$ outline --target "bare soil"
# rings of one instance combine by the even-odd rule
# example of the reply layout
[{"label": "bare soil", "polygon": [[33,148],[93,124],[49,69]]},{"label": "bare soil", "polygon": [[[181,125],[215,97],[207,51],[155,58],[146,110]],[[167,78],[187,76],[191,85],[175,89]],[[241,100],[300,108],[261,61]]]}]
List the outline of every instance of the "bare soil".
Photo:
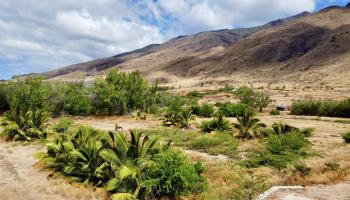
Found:
[{"label": "bare soil", "polygon": [[289,191],[283,191],[277,192],[272,195],[267,199],[272,200],[350,200],[350,182],[346,183],[341,183],[333,185],[325,185],[309,186],[304,188],[304,189]]},{"label": "bare soil", "polygon": [[4,141],[0,141],[0,199],[3,200],[78,200],[99,200],[106,199],[108,195],[103,191],[93,191],[92,189],[68,183],[61,180],[51,180],[48,178],[49,172],[41,171],[34,166],[37,161],[34,157],[35,153],[42,151],[43,147],[40,145],[25,145],[18,143],[8,143]]}]

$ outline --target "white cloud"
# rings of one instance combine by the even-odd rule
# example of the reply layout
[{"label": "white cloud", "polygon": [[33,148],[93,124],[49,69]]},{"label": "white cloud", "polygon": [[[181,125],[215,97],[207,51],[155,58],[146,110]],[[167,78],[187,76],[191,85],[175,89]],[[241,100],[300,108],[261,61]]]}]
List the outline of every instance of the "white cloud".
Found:
[{"label": "white cloud", "polygon": [[101,57],[106,57],[145,46],[152,43],[158,43],[181,34],[190,34],[201,31],[225,28],[246,27],[262,24],[275,19],[297,14],[303,11],[314,11],[317,0],[156,0],[73,0],[45,0],[0,0],[0,56],[0,79],[13,72],[18,73],[23,73],[46,70],[50,68],[63,66]]},{"label": "white cloud", "polygon": [[213,1],[209,0],[159,0],[159,8],[165,13],[171,13],[174,18],[178,20],[179,24],[175,28],[189,33],[207,30],[224,28],[245,27],[259,25],[278,18],[281,18],[297,14],[304,11],[314,11],[316,4],[316,0],[238,0],[217,0]]}]

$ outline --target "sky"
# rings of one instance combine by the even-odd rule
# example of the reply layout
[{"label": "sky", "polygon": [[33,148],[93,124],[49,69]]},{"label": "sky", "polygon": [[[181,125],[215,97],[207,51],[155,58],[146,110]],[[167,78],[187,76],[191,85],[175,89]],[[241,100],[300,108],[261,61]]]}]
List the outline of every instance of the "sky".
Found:
[{"label": "sky", "polygon": [[106,57],[143,47],[150,44],[163,42],[179,35],[186,35],[204,31],[228,28],[240,28],[260,25],[276,19],[287,17],[305,11],[313,12],[330,5],[345,5],[350,0],[0,0],[0,79],[8,79],[15,75],[47,71],[56,68],[87,61],[98,58]]}]

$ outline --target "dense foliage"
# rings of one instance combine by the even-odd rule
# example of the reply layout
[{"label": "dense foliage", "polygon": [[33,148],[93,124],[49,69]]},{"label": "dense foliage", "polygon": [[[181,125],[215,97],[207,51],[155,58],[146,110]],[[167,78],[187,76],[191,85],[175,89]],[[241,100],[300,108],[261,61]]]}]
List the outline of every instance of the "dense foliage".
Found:
[{"label": "dense foliage", "polygon": [[93,91],[93,101],[94,109],[97,114],[116,115],[122,115],[127,113],[136,109],[141,110],[149,111],[154,103],[156,103],[157,99],[157,85],[149,88],[147,81],[143,78],[139,72],[126,73],[115,71],[110,71],[104,79],[98,79],[94,82]]},{"label": "dense foliage", "polygon": [[47,144],[47,152],[43,157],[42,161],[49,167],[50,167],[75,181],[89,183],[96,186],[104,187],[113,194],[111,199],[118,199],[127,197],[131,199],[148,199],[156,197],[173,197],[177,195],[186,195],[193,192],[201,192],[205,187],[205,179],[201,176],[203,169],[199,163],[195,164],[189,163],[185,157],[181,153],[170,148],[169,144],[162,144],[156,139],[152,139],[138,131],[130,131],[129,135],[125,135],[120,132],[101,132],[85,127],[78,127],[57,135],[53,141]]},{"label": "dense foliage", "polygon": [[342,117],[349,118],[350,116],[350,98],[346,98],[348,99],[340,100],[320,100],[310,99],[300,100],[293,103],[291,109],[291,113],[297,115],[321,116],[338,117]]},{"label": "dense foliage", "polygon": [[205,103],[201,105],[192,105],[191,108],[192,109],[192,113],[197,116],[209,118],[213,116],[214,114],[214,106],[210,104]]},{"label": "dense foliage", "polygon": [[219,107],[219,112],[225,116],[226,117],[235,117],[243,115],[244,113],[248,108],[249,107],[245,104],[239,103],[226,103],[224,104],[220,104]]},{"label": "dense foliage", "polygon": [[47,101],[49,94],[48,86],[43,83],[41,78],[30,78],[25,81],[18,81],[10,85],[9,96],[9,106],[10,110],[4,113],[4,119],[2,123],[4,129],[2,134],[6,139],[11,140],[18,140],[29,141],[35,138],[39,138],[46,137],[47,133],[46,132],[48,115],[47,110]]},{"label": "dense foliage", "polygon": [[211,120],[207,121],[203,121],[201,124],[201,128],[203,132],[208,133],[212,132],[213,131],[223,132],[228,131],[231,129],[231,125],[229,121],[223,118],[223,117],[220,113],[218,116]]},{"label": "dense foliage", "polygon": [[200,175],[204,172],[204,168],[200,163],[192,164],[187,164],[185,157],[181,152],[172,150],[168,150],[160,153],[154,156],[153,161],[148,168],[145,173],[146,175],[144,183],[147,193],[149,193],[152,198],[158,199],[162,197],[168,197],[173,198],[180,195],[186,195],[190,194],[194,192],[202,192],[206,187],[206,180]]},{"label": "dense foliage", "polygon": [[[297,129],[291,128],[285,128],[274,132],[270,132],[264,144],[264,149],[252,152],[248,159],[240,163],[247,167],[271,166],[280,169],[286,168],[289,164],[293,164],[297,163],[302,158],[308,155],[307,151],[310,144],[306,138],[305,134],[301,131]],[[292,126],[286,125],[284,127],[290,127]]]},{"label": "dense foliage", "polygon": [[88,115],[92,113],[93,109],[91,101],[91,96],[89,88],[86,87],[83,82],[61,83],[58,82],[51,84],[51,94],[49,99],[51,106],[51,110],[54,116],[62,114],[77,115]]},{"label": "dense foliage", "polygon": [[271,101],[269,97],[265,94],[261,92],[257,92],[250,88],[246,86],[242,86],[235,91],[235,95],[239,98],[241,103],[245,104],[253,108],[258,108],[261,113],[265,107],[268,106]]},{"label": "dense foliage", "polygon": [[237,117],[237,123],[234,124],[234,126],[239,132],[239,137],[245,139],[250,139],[256,137],[258,137],[260,133],[262,128],[267,126],[265,124],[261,123],[259,119],[254,117],[257,115],[256,114],[253,110],[249,110],[249,109],[245,111],[243,115]]}]

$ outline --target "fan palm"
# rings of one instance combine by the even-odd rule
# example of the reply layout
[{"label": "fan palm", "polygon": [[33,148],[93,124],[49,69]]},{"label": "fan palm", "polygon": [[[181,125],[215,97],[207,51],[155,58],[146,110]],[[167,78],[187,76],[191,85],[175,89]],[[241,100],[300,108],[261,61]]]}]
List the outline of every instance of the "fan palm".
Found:
[{"label": "fan palm", "polygon": [[261,121],[257,118],[253,118],[257,115],[256,114],[254,111],[250,110],[246,110],[242,116],[238,117],[237,118],[238,123],[236,123],[235,122],[234,127],[239,130],[239,137],[246,139],[250,139],[255,136],[257,135],[259,129],[263,127],[266,127],[266,125],[262,123],[259,122]]}]

